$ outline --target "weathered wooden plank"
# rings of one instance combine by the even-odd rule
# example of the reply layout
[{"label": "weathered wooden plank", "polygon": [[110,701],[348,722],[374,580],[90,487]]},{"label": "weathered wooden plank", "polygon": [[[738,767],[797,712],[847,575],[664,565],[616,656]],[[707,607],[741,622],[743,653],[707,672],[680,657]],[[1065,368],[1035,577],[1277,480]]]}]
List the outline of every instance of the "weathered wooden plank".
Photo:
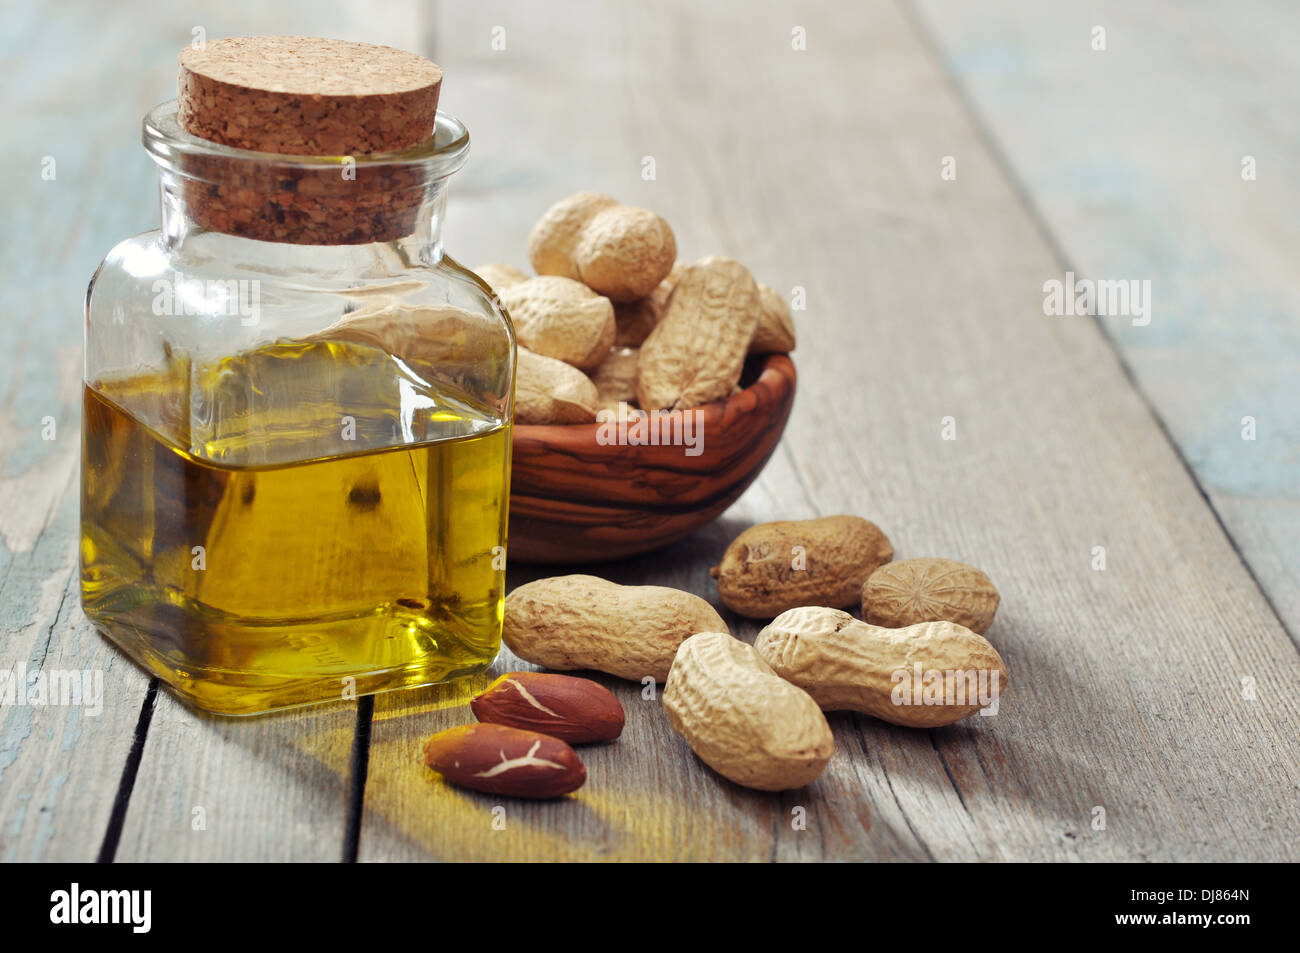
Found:
[{"label": "weathered wooden plank", "polygon": [[[1300,364],[1300,291],[1294,276],[1300,249],[1300,189],[1293,174],[1300,120],[1300,68],[1294,55],[1295,7],[1281,2],[1241,6],[1215,0],[1193,3],[1053,5],[1011,0],[975,5],[945,0],[920,0],[923,23],[1037,211],[1068,266],[1085,278],[1150,280],[1153,310],[1147,325],[1122,317],[1100,318],[1292,635],[1300,638],[1300,404],[1295,383]],[[1246,418],[1254,418],[1255,437],[1245,440]],[[1257,177],[1245,179],[1247,156]]]},{"label": "weathered wooden plank", "polygon": [[[0,50],[9,80],[0,93],[13,142],[4,201],[6,227],[0,231],[0,582],[0,675],[9,684],[23,673],[28,687],[79,672],[78,687],[90,689],[79,704],[53,704],[53,695],[24,698],[18,691],[0,709],[0,858],[7,860],[95,860],[104,838],[148,682],[89,626],[79,609],[77,472],[79,443],[81,300],[88,277],[109,244],[103,198],[122,183],[117,134],[90,104],[77,72],[69,28],[45,9],[7,8]],[[126,23],[97,22],[92,44],[127,50],[133,38]],[[140,229],[128,214],[114,224],[118,237]],[[122,92],[121,107],[133,111],[130,92]],[[57,103],[79,103],[65,113]]]},{"label": "weathered wooden plank", "polygon": [[[90,861],[96,858],[103,840],[148,681],[99,636],[80,613],[76,545],[75,466],[45,475],[62,478],[63,493],[49,526],[42,527],[32,549],[9,556],[0,583],[0,691],[5,703],[0,710],[0,859],[7,861]],[[64,694],[55,680],[75,678]]]},{"label": "weathered wooden plank", "polygon": [[[69,709],[6,708],[0,715],[0,857],[15,859],[94,859],[104,837],[149,680],[89,627],[77,604],[76,555],[81,302],[87,281],[104,254],[120,239],[158,224],[156,172],[139,144],[139,120],[154,104],[175,94],[175,55],[201,27],[209,38],[241,32],[317,32],[402,45],[419,32],[418,5],[389,6],[379,19],[360,3],[322,10],[308,3],[203,5],[149,4],[127,17],[103,17],[93,4],[68,3],[6,14],[3,54],[11,80],[2,91],[11,132],[22,141],[15,176],[26,185],[5,194],[7,227],[0,239],[4,317],[0,329],[0,601],[4,663],[45,658],[45,665],[104,671],[105,714],[94,719]],[[118,859],[337,859],[342,856],[355,707],[341,705],[274,719],[220,722],[194,715],[163,694],[158,698],[117,849]],[[100,96],[87,86],[106,74],[115,77],[112,96]],[[42,419],[56,417],[58,439],[42,441]],[[41,180],[42,158],[56,159],[56,179]],[[86,49],[96,50],[93,71],[88,72]]]},{"label": "weathered wooden plank", "polygon": [[160,693],[117,854],[118,861],[337,861],[344,856],[344,820],[351,791],[350,756],[356,722],[355,705],[324,705],[250,720],[206,717],[191,711],[165,693]]},{"label": "weathered wooden plank", "polygon": [[[447,70],[444,105],[467,120],[476,149],[449,202],[448,248],[469,260],[501,259],[522,265],[527,227],[553,198],[586,187],[654,206],[674,224],[684,256],[733,253],[778,288],[806,287],[810,309],[799,320],[800,392],[783,447],[755,486],[719,524],[668,551],[605,569],[612,579],[680,585],[713,596],[706,570],[735,531],[757,519],[858,511],[889,529],[900,556],[947,555],[983,566],[1003,589],[1003,610],[990,635],[1012,670],[1011,696],[998,716],[926,733],[893,728],[862,718],[834,716],[838,752],[824,778],[807,790],[777,797],[741,791],[703,769],[636,690],[615,686],[630,713],[624,740],[586,753],[592,780],[564,804],[505,804],[506,832],[491,829],[493,800],[447,789],[419,764],[419,741],[436,729],[471,719],[463,704],[473,686],[377,700],[361,859],[607,858],[1294,859],[1297,824],[1297,654],[1094,323],[1043,316],[1041,283],[1063,269],[905,16],[890,2],[856,8],[747,6],[745,14],[683,5],[652,11],[583,7],[581,31],[523,3],[441,11],[434,53]],[[958,180],[940,179],[943,156],[960,156]],[[791,830],[790,808],[807,807],[808,831]],[[492,26],[505,27],[506,50],[488,47]],[[657,180],[639,178],[644,155],[656,158]],[[791,49],[793,27],[806,29],[807,51]],[[957,440],[942,440],[943,418],[954,417]],[[1106,547],[1106,570],[1092,569],[1096,546]],[[1242,678],[1254,679],[1257,701],[1243,698]],[[537,574],[514,567],[512,584]]]}]

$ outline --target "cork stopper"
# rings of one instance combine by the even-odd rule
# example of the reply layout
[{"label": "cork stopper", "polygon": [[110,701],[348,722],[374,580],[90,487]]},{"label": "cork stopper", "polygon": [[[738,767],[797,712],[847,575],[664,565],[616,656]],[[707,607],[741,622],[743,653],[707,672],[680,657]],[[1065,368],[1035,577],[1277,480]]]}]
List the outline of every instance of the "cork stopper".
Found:
[{"label": "cork stopper", "polygon": [[427,139],[434,127],[442,75],[440,68],[422,56],[388,47],[330,39],[281,36],[256,36],[215,40],[200,48],[188,48],[179,55],[178,121],[192,135],[235,148],[292,155],[333,156],[390,152],[405,149]]},{"label": "cork stopper", "polygon": [[421,56],[386,47],[328,39],[273,36],[221,39],[181,52],[176,122],[185,133],[240,152],[186,154],[179,165],[187,213],[203,229],[272,242],[328,245],[392,241],[412,234],[427,193],[426,171],[409,154],[386,158],[429,142],[435,131],[442,70]]}]

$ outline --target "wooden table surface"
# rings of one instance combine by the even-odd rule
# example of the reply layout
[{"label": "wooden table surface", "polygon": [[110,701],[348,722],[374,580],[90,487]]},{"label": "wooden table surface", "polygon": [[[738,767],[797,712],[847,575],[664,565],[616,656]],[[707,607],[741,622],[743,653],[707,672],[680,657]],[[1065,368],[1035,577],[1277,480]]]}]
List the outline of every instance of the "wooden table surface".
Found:
[{"label": "wooden table surface", "polygon": [[[1300,583],[1300,403],[1300,288],[1293,279],[1300,246],[1300,68],[1289,43],[1300,21],[1294,4],[869,2],[784,4],[286,3],[143,3],[136,14],[108,16],[87,0],[3,11],[4,114],[10,129],[0,266],[0,669],[102,671],[104,711],[13,704],[0,709],[0,858],[7,860],[821,860],[1294,860],[1300,857]],[[797,313],[800,389],[784,440],[759,480],[719,522],[664,552],[595,569],[615,581],[679,585],[719,603],[707,571],[733,536],[754,521],[856,512],[880,523],[902,557],[936,554],[978,564],[998,583],[1004,602],[989,636],[1007,661],[1013,686],[998,715],[924,732],[833,714],[836,755],[814,786],[776,796],[741,789],[712,774],[669,729],[658,700],[608,678],[629,712],[621,742],[584,751],[590,781],[575,798],[547,804],[502,802],[443,786],[419,761],[421,738],[472,718],[464,703],[488,678],[249,720],[205,718],[179,705],[91,628],[79,608],[76,543],[81,311],[86,280],[115,241],[158,225],[155,171],[139,145],[139,119],[174,93],[175,56],[200,28],[211,38],[242,33],[310,33],[387,43],[427,53],[447,70],[442,105],[470,126],[473,155],[449,194],[446,246],[461,261],[523,264],[529,225],[553,199],[589,187],[659,210],[674,226],[683,258],[730,254],[778,289],[806,288],[807,310]],[[1044,315],[1043,283],[1070,270],[1082,277],[1150,280],[1151,321]],[[550,573],[512,564],[510,585]],[[757,627],[726,616],[743,639]],[[520,666],[504,652],[493,673]]]}]

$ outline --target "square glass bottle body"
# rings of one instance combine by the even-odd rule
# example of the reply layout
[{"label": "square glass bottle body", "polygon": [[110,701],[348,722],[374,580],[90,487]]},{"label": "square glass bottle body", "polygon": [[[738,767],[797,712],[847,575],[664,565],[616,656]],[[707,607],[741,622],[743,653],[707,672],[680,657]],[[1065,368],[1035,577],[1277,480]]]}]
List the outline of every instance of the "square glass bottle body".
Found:
[{"label": "square glass bottle body", "polygon": [[406,157],[399,176],[380,169],[371,181],[401,181],[402,193],[390,205],[410,216],[393,241],[330,246],[269,242],[201,228],[191,210],[212,190],[187,172],[186,151],[226,153],[242,164],[241,180],[283,185],[289,164],[313,168],[319,160],[289,160],[230,150],[184,136],[161,106],[146,122],[146,139],[163,179],[163,229],[122,242],[104,261],[88,293],[82,475],[82,585],[84,610],[112,640],[189,702],[210,711],[244,714],[435,682],[482,670],[499,650],[503,601],[514,345],[508,322],[479,280],[442,254],[440,234],[444,180],[462,164],[468,137],[455,121],[441,115],[435,138]]}]

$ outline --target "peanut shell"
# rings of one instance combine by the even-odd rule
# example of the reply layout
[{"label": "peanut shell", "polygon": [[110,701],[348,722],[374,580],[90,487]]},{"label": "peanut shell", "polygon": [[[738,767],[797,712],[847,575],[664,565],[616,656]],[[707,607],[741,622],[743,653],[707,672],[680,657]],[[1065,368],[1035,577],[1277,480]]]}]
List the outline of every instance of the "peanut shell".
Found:
[{"label": "peanut shell", "polygon": [[518,342],[536,353],[563,361],[585,371],[593,368],[605,358],[614,342],[615,325],[613,308],[609,300],[597,294],[578,281],[558,276],[538,276],[511,286],[499,292],[500,300],[507,310],[515,326]]},{"label": "peanut shell", "polygon": [[498,296],[506,289],[528,280],[528,276],[522,271],[508,264],[492,262],[480,265],[472,269]]},{"label": "peanut shell", "polygon": [[756,525],[742,532],[727,549],[719,565],[711,570],[723,602],[734,612],[752,618],[769,618],[796,606],[819,605],[840,607],[852,604],[861,597],[863,583],[876,568],[892,559],[893,548],[885,534],[873,523],[855,516],[841,515],[798,521],[781,521]]},{"label": "peanut shell", "polygon": [[535,225],[528,238],[528,251],[531,264],[538,275],[558,275],[578,280],[580,276],[574,258],[574,252],[586,223],[600,210],[617,204],[614,199],[600,193],[588,191],[574,194],[552,205]]},{"label": "peanut shell", "polygon": [[832,731],[815,701],[803,690],[777,676],[750,645],[719,632],[701,632],[684,641],[672,665],[662,702],[674,731],[686,739],[698,757],[716,771],[739,785],[771,792],[801,787],[814,781],[824,769],[834,749]]},{"label": "peanut shell", "polygon": [[690,409],[727,397],[740,380],[749,342],[758,323],[757,287],[751,274],[743,265],[729,258],[709,257],[685,268],[669,299],[664,316],[642,344],[638,372],[638,401],[642,409]]},{"label": "peanut shell", "polygon": [[679,261],[675,263],[671,271],[655,288],[649,295],[630,302],[615,302],[616,328],[615,346],[639,347],[661,319],[672,291],[676,284],[685,265]]},{"label": "peanut shell", "polygon": [[601,208],[585,223],[573,253],[579,276],[589,287],[615,301],[632,301],[650,294],[670,272],[676,259],[675,237],[668,223],[654,212],[641,208],[618,205]]},{"label": "peanut shell", "polygon": [[636,399],[636,381],[639,352],[637,348],[615,347],[610,349],[605,358],[592,373],[591,378],[598,391],[600,409],[617,410],[620,403],[633,404]]},{"label": "peanut shell", "polygon": [[758,287],[760,311],[759,321],[748,348],[749,354],[778,353],[788,353],[795,349],[795,332],[793,319],[785,299],[770,286],[759,283]]},{"label": "peanut shell", "polygon": [[371,294],[352,292],[363,304],[322,330],[303,339],[307,341],[345,341],[371,346],[408,361],[418,362],[449,372],[458,366],[480,364],[484,354],[492,352],[498,345],[496,327],[481,314],[444,303],[414,304],[387,293]]},{"label": "peanut shell", "polygon": [[[893,724],[914,727],[932,727],[950,724],[976,713],[982,706],[978,691],[986,691],[989,702],[1005,691],[1008,679],[1006,667],[996,650],[982,636],[952,622],[927,622],[895,630],[865,623],[840,610],[821,607],[800,607],[782,613],[760,632],[753,647],[776,674],[808,692],[823,710],[851,710],[866,713]],[[906,681],[909,691],[928,672],[938,672],[939,704],[926,704],[924,694],[896,695]],[[983,689],[979,684],[980,672],[986,673]],[[950,681],[953,692],[945,694]]]},{"label": "peanut shell", "polygon": [[623,586],[590,575],[568,575],[541,579],[518,587],[506,597],[503,641],[518,657],[551,670],[592,669],[635,681],[649,676],[662,683],[666,678],[678,646],[692,634],[702,631],[728,631],[725,623],[709,603],[690,593],[661,586]]},{"label": "peanut shell", "polygon": [[882,567],[871,574],[862,589],[862,615],[869,623],[894,628],[922,622],[943,620],[959,624],[977,633],[984,633],[992,623],[1000,601],[999,593],[987,575],[973,566],[947,559],[920,558],[899,561]]},{"label": "peanut shell", "polygon": [[595,385],[579,370],[561,361],[535,353],[520,346],[517,351],[515,402],[515,422],[522,424],[565,424],[594,422],[599,398]]}]

